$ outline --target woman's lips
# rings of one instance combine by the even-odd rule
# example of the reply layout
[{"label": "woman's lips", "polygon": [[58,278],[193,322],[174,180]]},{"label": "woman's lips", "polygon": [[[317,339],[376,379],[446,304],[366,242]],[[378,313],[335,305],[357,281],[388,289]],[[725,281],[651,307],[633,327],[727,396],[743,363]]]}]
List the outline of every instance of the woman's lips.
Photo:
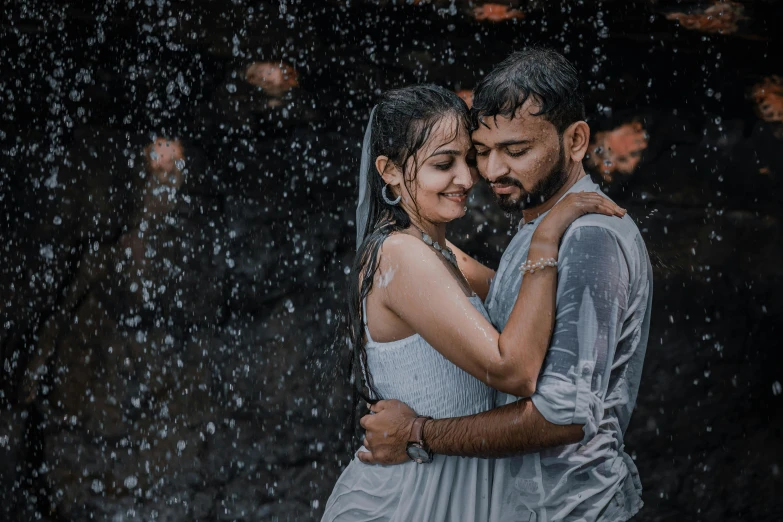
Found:
[{"label": "woman's lips", "polygon": [[442,193],[441,196],[451,201],[462,204],[466,202],[467,198],[467,193]]}]

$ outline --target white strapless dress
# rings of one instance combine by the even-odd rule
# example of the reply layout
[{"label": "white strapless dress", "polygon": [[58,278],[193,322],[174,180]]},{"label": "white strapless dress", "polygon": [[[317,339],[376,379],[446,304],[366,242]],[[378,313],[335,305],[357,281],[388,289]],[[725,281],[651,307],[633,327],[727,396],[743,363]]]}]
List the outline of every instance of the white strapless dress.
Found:
[{"label": "white strapless dress", "polygon": [[[394,466],[366,465],[355,457],[340,476],[326,505],[322,522],[419,522],[488,521],[494,460],[436,455],[430,464],[406,463]],[[419,335],[388,343],[373,342],[367,331],[367,362],[377,390],[385,398],[398,399],[408,404],[420,415],[442,418],[471,415],[491,409],[494,405],[494,390],[448,361]],[[476,295],[469,300],[484,316],[488,317],[480,298]]]}]

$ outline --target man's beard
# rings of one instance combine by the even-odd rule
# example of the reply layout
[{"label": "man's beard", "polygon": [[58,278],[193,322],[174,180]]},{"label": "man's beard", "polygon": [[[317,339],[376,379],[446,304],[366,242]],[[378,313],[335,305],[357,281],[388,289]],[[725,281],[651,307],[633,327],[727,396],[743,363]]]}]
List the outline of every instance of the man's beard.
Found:
[{"label": "man's beard", "polygon": [[508,175],[500,178],[495,182],[518,187],[522,193],[518,199],[514,199],[512,195],[505,194],[501,195],[495,195],[496,202],[503,211],[513,213],[520,213],[525,210],[539,206],[551,198],[564,186],[568,179],[568,174],[565,169],[565,158],[561,138],[558,160],[546,176],[537,183],[530,192],[526,192],[521,183]]}]

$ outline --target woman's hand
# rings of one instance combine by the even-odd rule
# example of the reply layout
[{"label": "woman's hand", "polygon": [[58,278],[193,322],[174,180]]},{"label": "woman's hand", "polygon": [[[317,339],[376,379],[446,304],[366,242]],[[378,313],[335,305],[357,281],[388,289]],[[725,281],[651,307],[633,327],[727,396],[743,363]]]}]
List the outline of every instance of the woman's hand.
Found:
[{"label": "woman's hand", "polygon": [[568,194],[552,208],[539,225],[535,233],[539,240],[550,241],[557,244],[567,229],[577,218],[590,213],[595,213],[622,218],[627,212],[606,197],[594,192],[579,192]]}]

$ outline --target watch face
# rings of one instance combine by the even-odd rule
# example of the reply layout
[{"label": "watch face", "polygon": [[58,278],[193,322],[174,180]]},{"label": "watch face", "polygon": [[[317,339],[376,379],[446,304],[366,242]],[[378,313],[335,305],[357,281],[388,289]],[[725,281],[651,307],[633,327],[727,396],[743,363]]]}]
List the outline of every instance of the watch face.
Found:
[{"label": "watch face", "polygon": [[422,463],[429,462],[431,458],[427,450],[421,447],[417,444],[411,444],[407,449],[407,453],[409,457],[413,460],[418,463]]}]

